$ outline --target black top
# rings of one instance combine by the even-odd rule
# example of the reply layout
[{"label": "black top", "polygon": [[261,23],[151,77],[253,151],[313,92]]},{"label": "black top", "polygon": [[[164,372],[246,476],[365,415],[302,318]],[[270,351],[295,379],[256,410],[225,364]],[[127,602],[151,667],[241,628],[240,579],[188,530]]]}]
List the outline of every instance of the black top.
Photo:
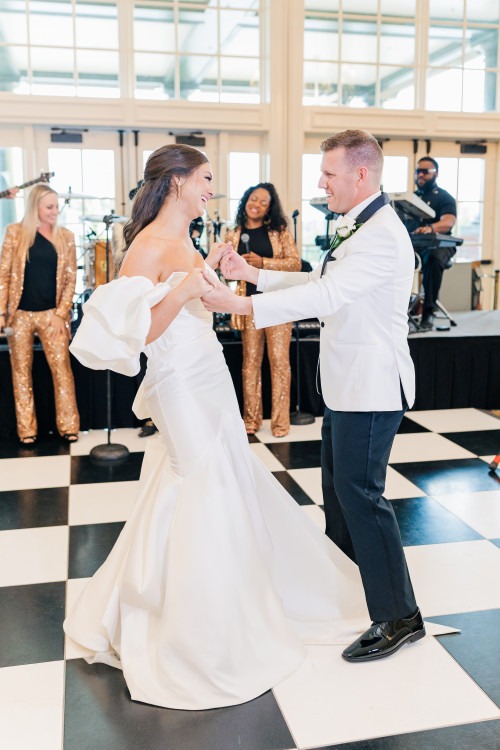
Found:
[{"label": "black top", "polygon": [[[253,252],[262,257],[273,258],[273,252],[267,228],[263,226],[252,229],[242,228],[242,234],[249,234],[248,248],[242,241],[240,237],[238,248],[238,254],[244,254],[248,252]],[[258,293],[255,285],[247,282],[246,287],[246,297]]]},{"label": "black top", "polygon": [[22,296],[18,307],[22,310],[36,312],[56,308],[56,287],[57,253],[53,244],[37,231],[33,245],[29,250],[28,257],[25,267],[24,282]]},{"label": "black top", "polygon": [[[449,214],[457,216],[457,211],[456,202],[452,195],[442,188],[435,186],[430,192],[417,190],[416,194],[435,211],[435,218],[430,217],[420,220],[419,226],[427,226],[440,220],[443,215]],[[452,234],[450,229],[446,234]]]}]

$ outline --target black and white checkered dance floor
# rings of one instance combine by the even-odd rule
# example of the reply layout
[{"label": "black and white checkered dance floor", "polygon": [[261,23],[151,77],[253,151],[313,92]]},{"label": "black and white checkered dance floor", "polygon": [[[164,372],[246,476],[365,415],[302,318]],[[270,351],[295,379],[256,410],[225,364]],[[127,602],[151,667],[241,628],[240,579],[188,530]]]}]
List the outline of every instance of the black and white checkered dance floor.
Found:
[{"label": "black and white checkered dance floor", "polygon": [[[121,672],[102,665],[88,666],[71,642],[65,643],[62,627],[66,609],[109,552],[133,504],[145,443],[134,430],[116,430],[112,440],[126,444],[132,453],[124,466],[96,467],[87,456],[91,448],[105,439],[105,432],[85,433],[71,449],[55,440],[42,441],[35,450],[25,451],[13,443],[0,444],[0,747],[9,750],[276,750],[331,748],[365,750],[500,750],[500,474],[490,473],[487,464],[500,449],[500,419],[474,408],[409,413],[403,422],[391,455],[386,495],[394,504],[418,601],[426,619],[459,628],[461,633],[436,637],[424,656],[418,643],[374,664],[352,665],[342,661],[339,646],[310,646],[308,660],[294,675],[272,691],[245,705],[202,712],[168,710],[131,702]],[[312,426],[294,427],[287,439],[273,439],[267,423],[250,446],[308,514],[322,527],[323,521],[320,475],[320,419]]]}]

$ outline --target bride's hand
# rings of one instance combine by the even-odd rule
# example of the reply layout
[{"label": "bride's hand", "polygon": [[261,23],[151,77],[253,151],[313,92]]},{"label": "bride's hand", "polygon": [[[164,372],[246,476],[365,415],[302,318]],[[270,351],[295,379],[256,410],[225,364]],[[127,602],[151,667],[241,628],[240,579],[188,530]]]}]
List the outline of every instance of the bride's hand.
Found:
[{"label": "bride's hand", "polygon": [[206,263],[213,269],[218,267],[222,257],[233,250],[232,243],[214,243],[211,248],[210,252],[206,259]]},{"label": "bride's hand", "polygon": [[201,297],[214,289],[216,280],[211,278],[208,274],[204,275],[204,269],[196,268],[190,272],[179,286],[179,289],[182,293],[186,301]]},{"label": "bride's hand", "polygon": [[[202,296],[201,300],[206,309],[211,312],[235,312],[243,314],[251,314],[252,310],[252,306],[251,297],[247,297],[237,296],[227,285],[217,282],[208,293]],[[205,278],[209,278],[206,270],[205,272]]]}]

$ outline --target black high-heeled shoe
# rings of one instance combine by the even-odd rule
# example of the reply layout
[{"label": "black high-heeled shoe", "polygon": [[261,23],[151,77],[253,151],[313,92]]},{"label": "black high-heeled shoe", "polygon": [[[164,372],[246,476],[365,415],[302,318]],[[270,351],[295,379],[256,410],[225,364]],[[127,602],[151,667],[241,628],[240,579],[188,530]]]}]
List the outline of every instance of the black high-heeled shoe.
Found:
[{"label": "black high-heeled shoe", "polygon": [[19,439],[21,445],[26,448],[34,447],[36,444],[38,439],[36,434],[31,436],[27,436]]},{"label": "black high-heeled shoe", "polygon": [[61,434],[62,439],[67,442],[70,443],[74,443],[78,441],[79,437],[77,433],[66,433],[62,435]]}]

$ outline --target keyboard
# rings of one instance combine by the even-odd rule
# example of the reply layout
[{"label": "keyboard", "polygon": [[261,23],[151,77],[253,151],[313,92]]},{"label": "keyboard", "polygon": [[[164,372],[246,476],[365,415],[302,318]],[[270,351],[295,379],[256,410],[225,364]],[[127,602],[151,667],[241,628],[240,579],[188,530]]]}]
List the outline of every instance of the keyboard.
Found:
[{"label": "keyboard", "polygon": [[415,250],[433,247],[448,247],[453,248],[459,246],[463,243],[463,239],[455,236],[437,233],[426,233],[422,234],[410,234],[413,247]]}]

